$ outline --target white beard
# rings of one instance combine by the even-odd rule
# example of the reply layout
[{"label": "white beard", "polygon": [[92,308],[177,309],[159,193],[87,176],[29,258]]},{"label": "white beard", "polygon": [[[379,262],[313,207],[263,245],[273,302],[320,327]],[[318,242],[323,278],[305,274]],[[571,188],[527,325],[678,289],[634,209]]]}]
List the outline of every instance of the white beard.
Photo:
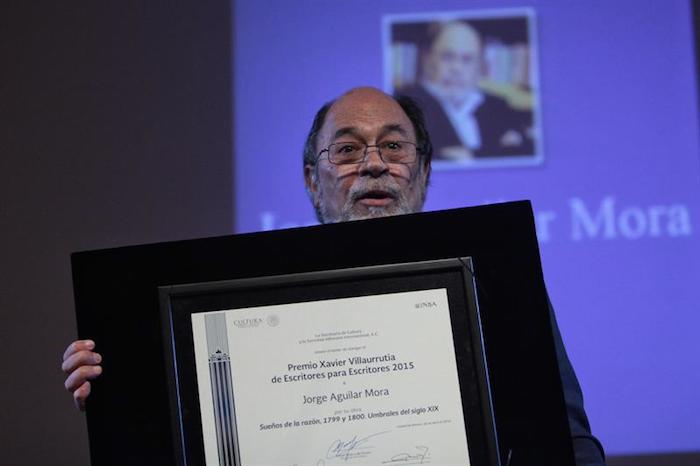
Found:
[{"label": "white beard", "polygon": [[[419,211],[421,206],[411,206],[404,192],[396,181],[390,177],[379,179],[366,179],[358,178],[358,180],[350,189],[348,193],[347,199],[340,212],[335,216],[330,214],[327,207],[323,201],[323,195],[320,196],[319,209],[323,223],[334,223],[343,221],[347,221],[367,219],[406,214]],[[368,207],[359,205],[357,201],[366,193],[373,190],[381,190],[387,192],[393,197],[394,201],[387,206],[370,206]]]}]

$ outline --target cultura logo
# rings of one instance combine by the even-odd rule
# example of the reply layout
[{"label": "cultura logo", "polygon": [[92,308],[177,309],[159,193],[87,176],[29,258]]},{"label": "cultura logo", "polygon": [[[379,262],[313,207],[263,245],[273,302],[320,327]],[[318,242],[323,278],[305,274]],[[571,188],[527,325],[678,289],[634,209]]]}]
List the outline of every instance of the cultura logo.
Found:
[{"label": "cultura logo", "polygon": [[259,326],[263,319],[259,318],[248,318],[246,319],[237,319],[233,321],[234,325],[239,328],[254,328]]}]

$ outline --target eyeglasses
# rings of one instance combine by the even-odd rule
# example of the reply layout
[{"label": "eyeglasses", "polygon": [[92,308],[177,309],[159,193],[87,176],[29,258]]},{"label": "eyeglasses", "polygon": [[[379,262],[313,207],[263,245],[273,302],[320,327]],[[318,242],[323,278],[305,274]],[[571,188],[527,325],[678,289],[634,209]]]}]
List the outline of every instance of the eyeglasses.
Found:
[{"label": "eyeglasses", "polygon": [[370,148],[376,148],[381,159],[386,163],[398,163],[405,164],[414,163],[417,158],[417,148],[416,144],[408,141],[387,141],[374,145],[370,145],[362,143],[345,141],[331,144],[326,148],[319,152],[318,157],[320,158],[324,152],[328,153],[328,158],[329,162],[339,165],[350,164],[358,164],[364,162],[368,153]]}]

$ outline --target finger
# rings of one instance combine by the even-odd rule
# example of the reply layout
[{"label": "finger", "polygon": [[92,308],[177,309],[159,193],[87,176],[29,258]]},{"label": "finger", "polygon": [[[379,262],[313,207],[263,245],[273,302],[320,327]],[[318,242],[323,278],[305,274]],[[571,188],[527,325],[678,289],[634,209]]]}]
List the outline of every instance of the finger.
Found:
[{"label": "finger", "polygon": [[96,365],[101,363],[102,359],[101,354],[88,351],[80,351],[73,354],[63,361],[62,366],[62,370],[67,374],[69,374],[79,367],[87,365]]},{"label": "finger", "polygon": [[67,390],[73,392],[78,389],[82,384],[88,380],[94,379],[102,373],[102,369],[101,366],[81,366],[72,372],[66,379],[64,385]]},{"label": "finger", "polygon": [[73,392],[74,402],[76,406],[80,411],[84,411],[87,398],[91,391],[91,385],[89,381],[85,381],[80,387]]},{"label": "finger", "polygon": [[63,356],[63,361],[69,357],[76,352],[85,350],[90,351],[95,348],[95,342],[91,340],[76,340],[69,345],[66,349]]}]

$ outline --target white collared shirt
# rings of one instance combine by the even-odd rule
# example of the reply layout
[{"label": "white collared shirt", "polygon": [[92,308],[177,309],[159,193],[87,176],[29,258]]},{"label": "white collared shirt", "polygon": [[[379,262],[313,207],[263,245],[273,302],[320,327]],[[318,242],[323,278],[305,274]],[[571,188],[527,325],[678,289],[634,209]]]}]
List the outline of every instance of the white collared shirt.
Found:
[{"label": "white collared shirt", "polygon": [[477,121],[474,115],[474,111],[484,100],[484,96],[479,90],[475,89],[469,92],[460,104],[456,105],[444,96],[437,86],[428,82],[423,82],[422,84],[428,93],[438,100],[449,119],[459,138],[463,145],[473,151],[481,147],[480,129]]}]

